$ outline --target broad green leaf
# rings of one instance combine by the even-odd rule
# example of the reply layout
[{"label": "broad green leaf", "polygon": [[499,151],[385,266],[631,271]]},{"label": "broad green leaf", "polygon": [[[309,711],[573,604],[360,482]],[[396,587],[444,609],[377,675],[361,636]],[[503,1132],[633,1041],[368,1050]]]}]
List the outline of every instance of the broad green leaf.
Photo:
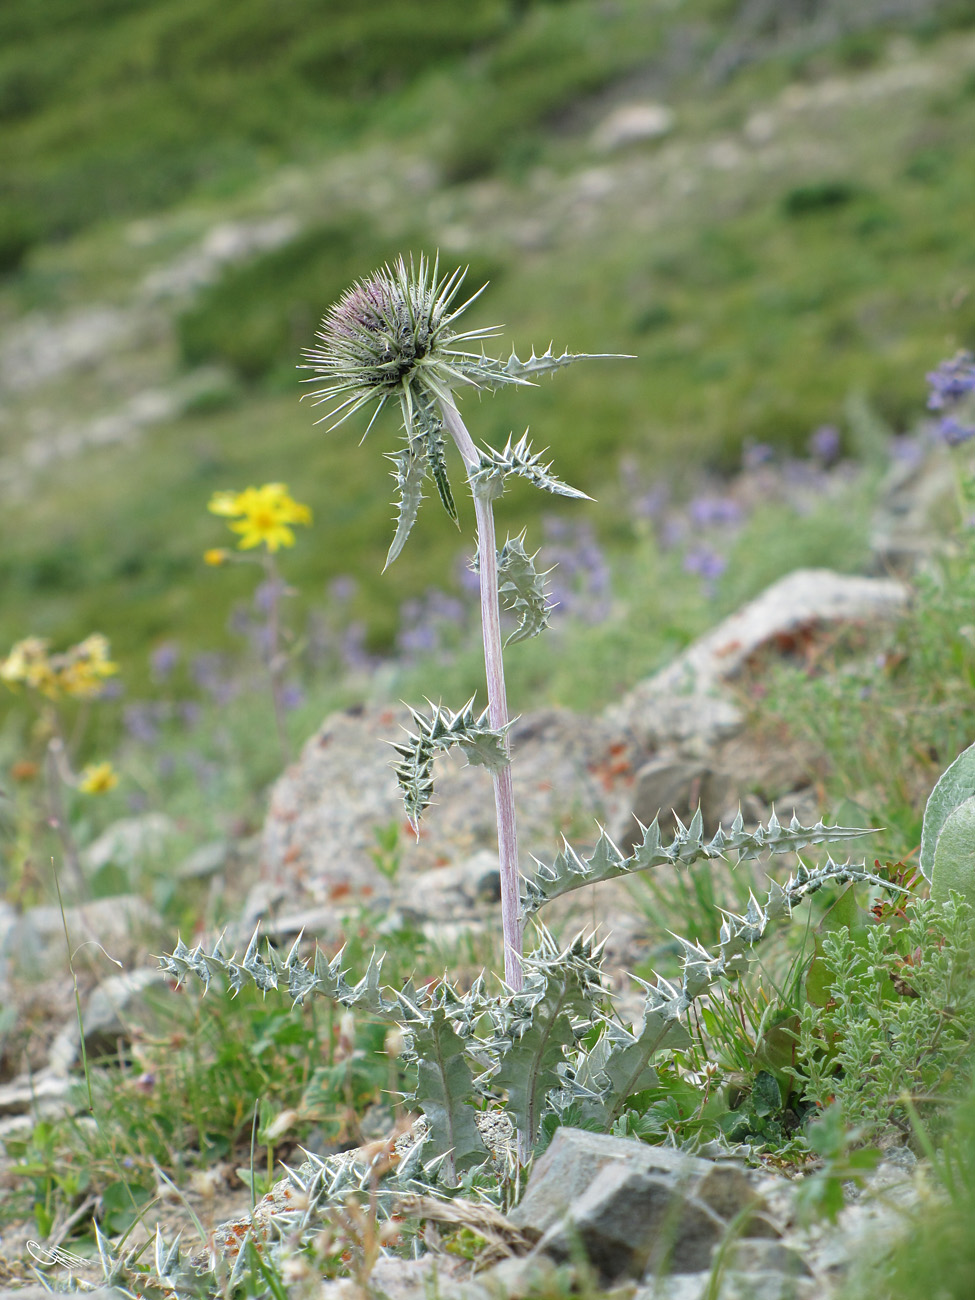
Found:
[{"label": "broad green leaf", "polygon": [[934,860],[938,839],[946,822],[953,811],[967,800],[975,796],[975,744],[961,753],[943,773],[935,785],[927,802],[923,820],[919,865],[922,872],[929,882],[933,880]]},{"label": "broad green leaf", "polygon": [[939,901],[946,901],[951,891],[959,893],[970,903],[975,905],[975,797],[970,797],[952,811],[942,827],[935,847],[931,880],[931,896]]}]

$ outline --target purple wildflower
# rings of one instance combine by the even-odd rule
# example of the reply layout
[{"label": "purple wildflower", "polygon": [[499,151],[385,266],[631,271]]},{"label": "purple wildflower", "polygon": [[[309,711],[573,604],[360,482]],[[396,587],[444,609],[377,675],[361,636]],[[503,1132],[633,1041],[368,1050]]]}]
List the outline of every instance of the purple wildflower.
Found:
[{"label": "purple wildflower", "polygon": [[635,498],[632,504],[633,513],[639,518],[652,519],[658,517],[667,504],[669,493],[665,484],[656,484],[648,491]]},{"label": "purple wildflower", "polygon": [[152,650],[149,657],[151,673],[154,679],[159,682],[167,680],[177,666],[180,656],[180,651],[178,646],[175,642],[169,641],[160,644]]},{"label": "purple wildflower", "polygon": [[940,411],[959,402],[966,396],[975,392],[975,355],[966,351],[959,351],[953,359],[942,362],[937,369],[927,374],[926,378],[931,390],[929,394],[927,405],[929,410]]},{"label": "purple wildflower", "polygon": [[305,694],[301,686],[296,683],[287,683],[281,689],[279,695],[280,704],[286,710],[293,710],[298,707],[304,702]]},{"label": "purple wildflower", "polygon": [[156,705],[148,702],[133,702],[125,707],[123,714],[123,724],[130,737],[141,744],[152,745],[158,738],[159,733],[160,711]]},{"label": "purple wildflower", "polygon": [[939,434],[946,443],[952,446],[959,445],[975,437],[975,422],[959,420],[955,415],[949,415],[942,418],[939,424]]},{"label": "purple wildflower", "polygon": [[340,647],[340,656],[346,669],[353,672],[368,671],[374,666],[375,661],[366,648],[366,624],[361,621],[354,621],[347,626],[342,635]]},{"label": "purple wildflower", "polygon": [[729,497],[701,495],[692,499],[688,508],[690,519],[697,527],[726,526],[737,524],[741,520],[742,510],[736,501]]},{"label": "purple wildflower", "polygon": [[840,451],[841,441],[840,432],[835,426],[827,424],[817,428],[810,437],[808,446],[810,455],[815,459],[829,464],[836,460]]},{"label": "purple wildflower", "polygon": [[742,466],[744,470],[751,471],[774,459],[774,450],[769,444],[750,441],[745,442],[742,452]]},{"label": "purple wildflower", "polygon": [[712,581],[722,575],[727,567],[727,559],[709,547],[703,545],[699,545],[690,549],[684,557],[683,567],[686,572],[697,574],[707,581]]},{"label": "purple wildflower", "polygon": [[331,600],[342,604],[350,602],[358,592],[358,584],[355,578],[349,575],[339,575],[328,584],[327,591]]}]

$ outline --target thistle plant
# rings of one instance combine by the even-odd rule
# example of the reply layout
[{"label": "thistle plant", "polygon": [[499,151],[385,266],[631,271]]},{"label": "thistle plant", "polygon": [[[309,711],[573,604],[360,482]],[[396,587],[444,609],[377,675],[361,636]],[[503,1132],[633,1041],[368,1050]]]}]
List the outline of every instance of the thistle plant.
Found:
[{"label": "thistle plant", "polygon": [[[591,355],[547,352],[521,360],[513,351],[506,362],[484,354],[483,341],[500,333],[498,327],[458,330],[457,320],[483,290],[460,302],[464,270],[441,276],[438,261],[421,256],[417,262],[401,258],[354,285],[326,314],[317,333],[319,345],[306,351],[304,368],[312,370],[312,402],[328,407],[322,419],[332,428],[371,406],[366,435],[386,405],[399,403],[404,445],[390,456],[397,493],[395,530],[385,567],[400,555],[416,520],[426,480],[432,480],[445,511],[460,524],[447,464],[447,437],[459,452],[473,497],[488,708],[475,718],[471,701],[455,714],[436,705],[430,718],[414,713],[417,730],[398,746],[396,769],[413,829],[432,792],[431,773],[433,754],[456,742],[473,762],[492,772],[497,815],[506,981],[515,992],[523,985],[517,832],[508,736],[510,721],[506,697],[500,613],[501,598],[520,620],[511,642],[539,634],[549,622],[544,579],[524,545],[524,534],[497,545],[493,506],[512,476],[523,477],[542,490],[576,499],[590,498],[556,478],[525,436],[501,450],[476,446],[455,403],[456,390],[466,386],[489,391],[508,385],[532,385],[538,378]],[[468,350],[480,341],[481,351]]]},{"label": "thistle plant", "polygon": [[239,536],[236,552],[221,548],[210,548],[204,554],[204,561],[215,568],[233,562],[255,562],[261,566],[264,576],[264,588],[267,594],[264,660],[270,683],[276,730],[283,759],[287,764],[292,756],[285,721],[284,685],[287,657],[282,647],[281,597],[289,590],[284,586],[276,561],[277,550],[295,545],[294,525],[309,525],[312,519],[310,508],[292,499],[284,483],[268,483],[259,488],[249,487],[242,492],[224,490],[214,493],[208,505],[209,512],[233,521],[227,526]]}]

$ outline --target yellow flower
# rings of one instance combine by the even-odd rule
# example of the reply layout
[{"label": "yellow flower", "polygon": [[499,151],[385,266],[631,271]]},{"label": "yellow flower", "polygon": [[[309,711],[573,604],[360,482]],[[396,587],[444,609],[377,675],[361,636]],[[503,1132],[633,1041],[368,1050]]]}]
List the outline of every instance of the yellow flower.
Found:
[{"label": "yellow flower", "polygon": [[58,685],[68,694],[80,698],[89,698],[99,693],[103,679],[118,673],[118,666],[109,659],[109,642],[102,634],[96,633],[89,636],[55,660],[54,666],[57,672]]},{"label": "yellow flower", "polygon": [[229,557],[229,552],[223,548],[212,548],[205,551],[203,555],[204,562],[208,565],[216,567],[225,564]]},{"label": "yellow flower", "polygon": [[217,515],[233,517],[239,513],[238,502],[241,495],[235,492],[225,490],[214,493],[208,505],[208,510]]},{"label": "yellow flower", "polygon": [[242,492],[222,491],[214,494],[208,507],[213,513],[236,519],[228,526],[239,535],[238,549],[251,549],[264,543],[272,553],[282,546],[293,546],[295,540],[291,525],[298,524],[307,525],[311,523],[311,512],[308,507],[292,500],[284,483],[269,483],[259,488],[249,487]]},{"label": "yellow flower", "polygon": [[6,658],[0,664],[0,679],[12,687],[21,683],[32,689],[37,690],[53,699],[58,695],[58,679],[56,670],[47,653],[48,642],[42,638],[30,637],[15,644]]},{"label": "yellow flower", "polygon": [[84,768],[78,785],[80,791],[87,794],[98,795],[107,793],[118,785],[119,778],[112,765],[108,760],[99,763],[89,764]]}]

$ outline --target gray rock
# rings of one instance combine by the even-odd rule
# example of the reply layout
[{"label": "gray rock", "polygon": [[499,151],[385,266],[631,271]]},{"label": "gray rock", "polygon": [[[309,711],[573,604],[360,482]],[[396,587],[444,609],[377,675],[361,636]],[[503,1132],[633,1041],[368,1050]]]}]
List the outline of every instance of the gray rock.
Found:
[{"label": "gray rock", "polygon": [[637,1290],[632,1300],[713,1300],[758,1300],[822,1300],[829,1294],[818,1281],[787,1277],[775,1272],[723,1272],[715,1293],[711,1272],[665,1276],[646,1283]]},{"label": "gray rock", "polygon": [[670,133],[674,124],[674,112],[665,105],[654,103],[633,103],[622,105],[612,111],[599,125],[593,135],[593,145],[602,152],[609,152],[629,145],[658,139]]},{"label": "gray rock", "polygon": [[897,618],[907,609],[907,587],[894,580],[843,575],[827,570],[797,570],[771,585],[767,590],[691,645],[668,666],[639,685],[603,716],[618,729],[630,729],[650,751],[669,744],[695,749],[713,744],[742,726],[742,718],[734,703],[722,694],[722,685],[738,674],[754,654],[767,645],[785,642],[821,624],[856,623]]},{"label": "gray rock", "polygon": [[565,1217],[576,1200],[585,1193],[596,1176],[607,1166],[631,1169],[645,1175],[663,1175],[672,1179],[675,1185],[692,1185],[710,1170],[710,1163],[666,1147],[652,1147],[640,1142],[563,1126],[557,1130],[549,1147],[535,1163],[522,1201],[508,1216],[510,1221],[527,1232],[541,1236]]},{"label": "gray rock", "polygon": [[[334,713],[304,747],[301,757],[275,785],[263,834],[262,856],[265,879],[275,884],[302,881],[325,902],[345,889],[382,891],[387,887],[373,860],[376,827],[403,826],[399,847],[402,878],[466,859],[496,844],[496,824],[490,777],[483,769],[467,766],[461,755],[450,754],[436,760],[436,803],[425,813],[418,841],[407,828],[401,799],[390,765],[391,752],[387,742],[397,739],[409,719],[404,709],[391,709]],[[550,855],[561,825],[569,830],[581,807],[589,817],[608,816],[607,793],[592,772],[606,763],[610,745],[617,739],[599,720],[583,719],[567,711],[552,709],[522,716],[511,729],[513,764],[518,790],[519,834],[523,870],[531,869],[530,854]]]},{"label": "gray rock", "polygon": [[536,1249],[559,1261],[569,1261],[580,1248],[604,1281],[641,1276],[648,1267],[654,1272],[662,1269],[674,1273],[693,1273],[709,1267],[712,1251],[727,1230],[727,1224],[699,1201],[681,1191],[678,1182],[665,1176],[648,1174],[620,1163],[609,1163],[600,1171],[585,1192],[573,1201],[566,1216],[545,1233]]},{"label": "gray rock", "polygon": [[658,814],[662,831],[669,835],[676,830],[675,814],[685,825],[696,809],[701,808],[706,834],[713,834],[721,821],[733,816],[738,799],[736,783],[730,773],[716,769],[703,762],[676,758],[651,760],[638,770],[633,794],[631,827],[616,843],[627,852],[639,839],[639,829],[634,818],[648,826]]},{"label": "gray rock", "polygon": [[[143,968],[106,978],[92,991],[82,1012],[86,1053],[91,1057],[112,1054],[116,1051],[119,1040],[129,1041],[134,1020],[144,1021],[152,1015],[145,994],[151,990],[163,991],[168,988],[168,978],[159,968]],[[49,1056],[50,1068],[56,1073],[64,1074],[73,1066],[80,1053],[80,1030],[76,1018],[71,1018],[51,1045]]]},{"label": "gray rock", "polygon": [[479,905],[499,903],[501,897],[500,868],[497,853],[488,848],[455,865],[433,869],[419,874],[404,884],[397,903],[402,913],[418,919],[434,918],[444,920],[466,915]]},{"label": "gray rock", "polygon": [[734,1271],[746,1273],[767,1272],[777,1273],[785,1277],[812,1277],[811,1272],[799,1251],[774,1240],[750,1239],[737,1241],[732,1248],[731,1267]]},{"label": "gray rock", "polygon": [[741,1168],[729,1163],[714,1163],[694,1189],[696,1197],[722,1218],[730,1220],[750,1205],[757,1212],[765,1208],[765,1203],[753,1186],[749,1178]]},{"label": "gray rock", "polygon": [[175,823],[162,813],[147,813],[137,817],[125,818],[112,823],[81,855],[82,865],[89,874],[110,863],[123,867],[137,866],[146,860],[156,859],[164,852],[167,842],[178,832]]},{"label": "gray rock", "polygon": [[206,879],[221,873],[227,865],[231,852],[231,845],[223,839],[202,845],[187,856],[177,868],[175,873],[178,879]]},{"label": "gray rock", "polygon": [[0,1116],[10,1116],[34,1113],[47,1115],[64,1113],[72,1108],[66,1103],[74,1082],[47,1069],[31,1076],[22,1075],[11,1081],[0,1085]]},{"label": "gray rock", "polygon": [[144,959],[147,941],[164,930],[162,919],[152,906],[138,895],[124,893],[65,908],[63,916],[59,906],[44,905],[27,909],[20,923],[24,930],[24,942],[30,944],[33,958],[38,964],[38,969],[48,972],[66,967],[68,949],[65,938],[65,924],[69,935],[70,947],[76,962],[90,953],[98,953],[99,962],[105,961],[96,946],[84,947],[93,941],[104,948],[111,958],[123,962]]}]

